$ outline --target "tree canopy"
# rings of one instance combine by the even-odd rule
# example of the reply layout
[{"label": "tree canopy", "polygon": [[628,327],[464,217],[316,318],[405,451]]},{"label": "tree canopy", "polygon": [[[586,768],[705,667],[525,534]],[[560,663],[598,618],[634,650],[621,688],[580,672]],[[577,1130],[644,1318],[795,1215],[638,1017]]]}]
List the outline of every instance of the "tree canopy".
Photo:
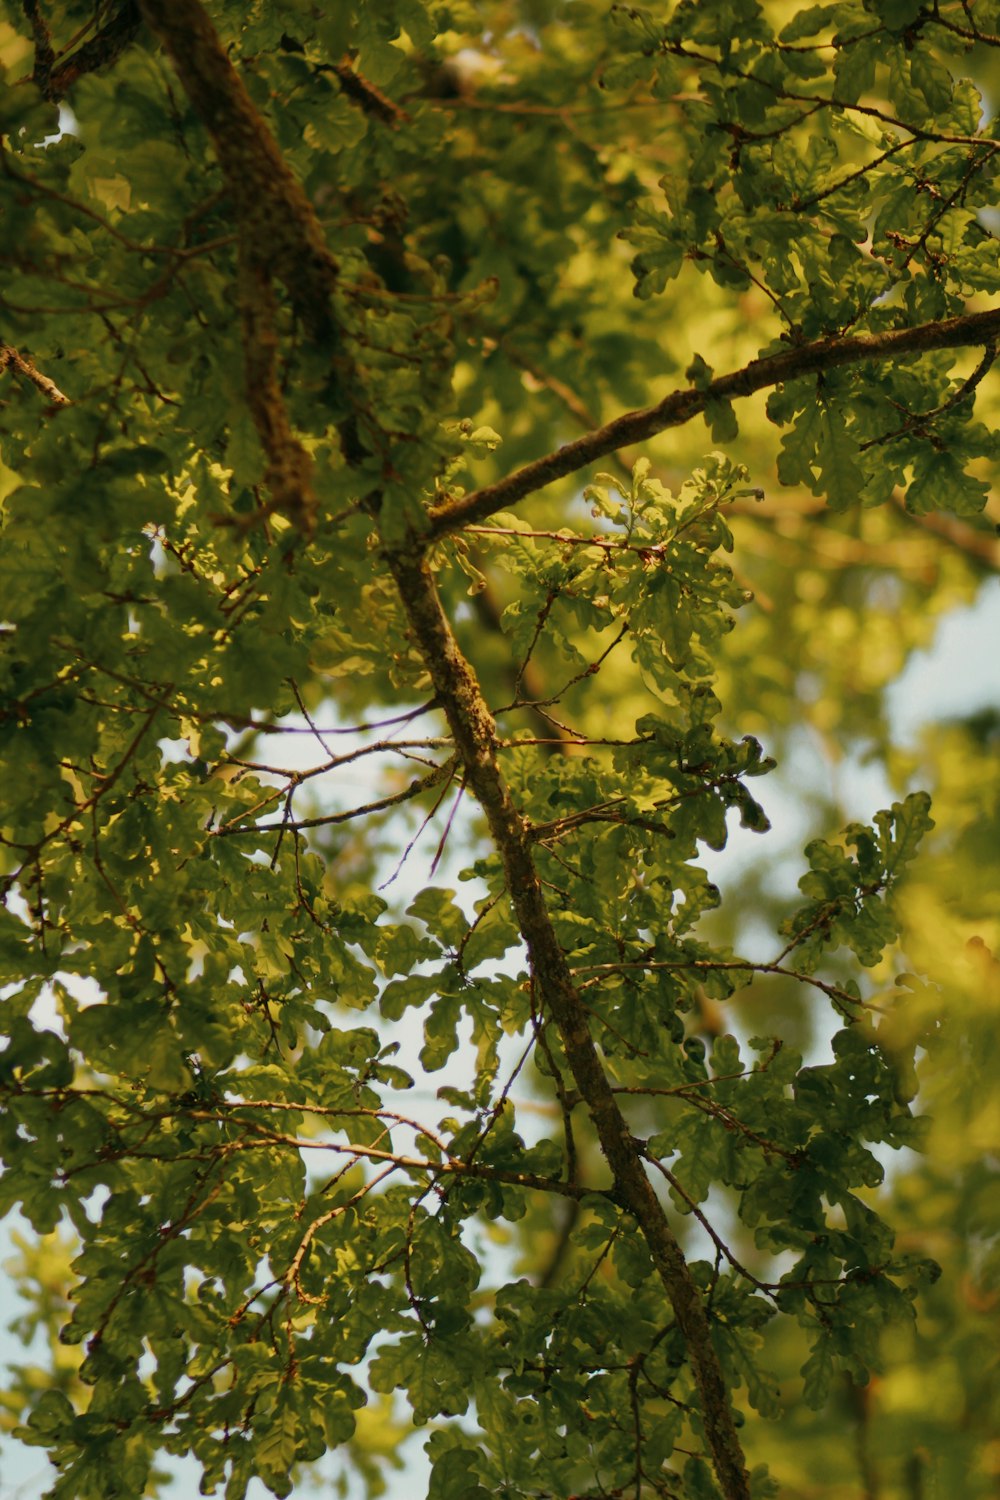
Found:
[{"label": "tree canopy", "polygon": [[[425,1428],[432,1500],[786,1496],[896,1500],[994,1495],[999,1464],[1000,1128],[991,1082],[1000,1058],[998,717],[987,710],[905,748],[894,742],[885,693],[941,616],[995,575],[999,552],[986,509],[998,453],[998,0],[686,0],[644,8],[592,0],[7,0],[0,8],[0,504],[0,925],[2,1212],[16,1211],[23,1355],[0,1406],[0,1422],[50,1457],[57,1500],[166,1493],[173,1456],[193,1457],[204,1494],[308,1493],[316,1465],[377,1496],[412,1424]],[[851,821],[795,772],[805,744],[878,764],[891,792],[869,822]],[[768,800],[797,797],[810,833],[792,891],[767,860]],[[714,859],[737,825],[763,837],[736,880]]]}]

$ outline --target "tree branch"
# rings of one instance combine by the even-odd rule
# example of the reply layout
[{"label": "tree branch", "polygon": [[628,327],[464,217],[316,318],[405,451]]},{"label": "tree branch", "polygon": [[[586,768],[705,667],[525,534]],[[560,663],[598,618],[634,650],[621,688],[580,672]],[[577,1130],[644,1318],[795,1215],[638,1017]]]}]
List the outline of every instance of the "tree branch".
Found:
[{"label": "tree branch", "polygon": [[0,375],[8,368],[30,381],[43,395],[47,396],[53,409],[71,404],[70,400],[56,385],[52,380],[37,369],[30,359],[11,346],[0,342]]},{"label": "tree branch", "polygon": [[408,548],[387,548],[384,554],[465,769],[468,784],[480,802],[504,867],[505,881],[526,946],[537,991],[559,1029],[574,1081],[589,1109],[604,1154],[614,1177],[616,1200],[638,1221],[685,1340],[701,1402],[701,1413],[718,1480],[726,1500],[750,1500],[749,1482],[724,1377],[712,1342],[707,1310],[645,1169],[639,1144],[633,1139],[610,1086],[549,913],[534,864],[528,832],[498,766],[496,728],[471,667],[461,653],[442,607],[426,562],[411,544]]},{"label": "tree branch", "polygon": [[312,483],[312,461],[292,427],[280,383],[275,298],[268,273],[257,255],[249,254],[243,241],[239,248],[240,273],[239,278],[247,404],[267,459],[265,481],[273,496],[269,508],[284,513],[305,536],[313,534],[317,502]]},{"label": "tree branch", "polygon": [[211,137],[239,222],[246,250],[283,284],[293,305],[312,335],[324,341],[332,340],[335,330],[329,302],[339,270],[308,197],[287,163],[267,125],[249,95],[199,0],[138,0],[143,17],[164,46],[189,100]]},{"label": "tree branch", "polygon": [[662,431],[681,426],[702,413],[711,401],[728,401],[833,368],[941,350],[987,345],[1000,338],[1000,312],[1000,308],[878,334],[828,337],[754,360],[742,369],[720,376],[701,389],[690,387],[673,392],[656,405],[628,412],[527,465],[494,484],[429,509],[429,537],[433,540],[493,515],[543,487],[625,447],[648,440]]},{"label": "tree branch", "polygon": [[58,102],[79,78],[113,64],[137,36],[141,25],[141,17],[135,0],[125,0],[113,10],[108,20],[94,34],[67,57],[54,52],[48,27],[43,17],[37,0],[22,0],[22,8],[32,28],[35,44],[34,68],[31,77],[45,98],[51,102]]}]

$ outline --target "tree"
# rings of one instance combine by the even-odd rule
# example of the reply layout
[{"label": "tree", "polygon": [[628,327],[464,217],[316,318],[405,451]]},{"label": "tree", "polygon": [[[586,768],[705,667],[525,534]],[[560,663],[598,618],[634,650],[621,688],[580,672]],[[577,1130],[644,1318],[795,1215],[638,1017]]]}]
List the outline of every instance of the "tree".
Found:
[{"label": "tree", "polygon": [[[242,1497],[254,1475],[282,1496],[331,1448],[377,1493],[403,1403],[429,1436],[432,1496],[987,1495],[995,1482],[996,1120],[983,1103],[996,1051],[997,917],[979,892],[996,862],[995,721],[984,715],[923,752],[943,818],[890,743],[882,692],[940,614],[997,564],[981,520],[997,446],[989,376],[1000,334],[994,204],[1000,142],[982,101],[997,78],[995,0],[851,0],[819,6],[680,0],[676,7],[402,0],[333,7],[264,0],[27,0],[4,6],[2,407],[3,762],[3,1210],[20,1209],[25,1335],[49,1338],[50,1368],[22,1367],[4,1409],[58,1467],[50,1495],[78,1500],[157,1493],[164,1455],[193,1454],[206,1492]],[[803,725],[882,758],[901,790],[887,810],[811,840],[796,903],[752,876],[722,897],[702,857],[726,844],[729,817],[766,832],[757,779],[793,750]],[[887,1147],[925,1150],[884,1181]],[[435,1074],[458,1055],[470,1070],[436,1090]],[[748,927],[767,921],[772,945],[757,959]],[[906,1392],[930,1361],[937,1394]]]}]

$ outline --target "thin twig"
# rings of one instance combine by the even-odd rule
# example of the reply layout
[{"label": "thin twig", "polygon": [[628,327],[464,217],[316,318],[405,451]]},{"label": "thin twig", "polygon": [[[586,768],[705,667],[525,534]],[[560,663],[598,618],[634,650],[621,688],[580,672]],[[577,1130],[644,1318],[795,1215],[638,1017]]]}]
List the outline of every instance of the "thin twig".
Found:
[{"label": "thin twig", "polygon": [[71,401],[50,378],[38,370],[31,360],[6,343],[0,343],[0,375],[8,368],[24,377],[48,398],[54,408],[70,405]]}]

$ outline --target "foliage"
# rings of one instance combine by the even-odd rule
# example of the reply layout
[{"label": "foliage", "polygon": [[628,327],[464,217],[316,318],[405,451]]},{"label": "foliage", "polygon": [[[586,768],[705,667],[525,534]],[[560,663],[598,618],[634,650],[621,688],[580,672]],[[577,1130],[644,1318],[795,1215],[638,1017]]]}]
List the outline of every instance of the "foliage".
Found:
[{"label": "foliage", "polygon": [[[204,1494],[291,1493],[330,1450],[375,1495],[409,1421],[427,1427],[432,1497],[985,1495],[996,1485],[996,1253],[996,916],[982,894],[1000,846],[990,772],[997,725],[985,716],[907,758],[889,742],[883,692],[942,614],[997,564],[983,510],[996,453],[997,128],[983,101],[998,81],[995,0],[849,0],[797,10],[779,0],[690,0],[648,9],[583,0],[380,0],[327,8],[290,0],[29,0],[0,8],[3,245],[0,817],[3,1211],[19,1211],[20,1336],[46,1345],[46,1368],[23,1362],[4,1401],[9,1426],[52,1459],[58,1500],[159,1493],[172,1455],[193,1454]],[[818,819],[793,904],[756,869],[722,895],[709,860],[735,829],[768,832],[766,775],[796,753],[806,726],[832,749],[881,757],[898,790],[869,824]]]}]

